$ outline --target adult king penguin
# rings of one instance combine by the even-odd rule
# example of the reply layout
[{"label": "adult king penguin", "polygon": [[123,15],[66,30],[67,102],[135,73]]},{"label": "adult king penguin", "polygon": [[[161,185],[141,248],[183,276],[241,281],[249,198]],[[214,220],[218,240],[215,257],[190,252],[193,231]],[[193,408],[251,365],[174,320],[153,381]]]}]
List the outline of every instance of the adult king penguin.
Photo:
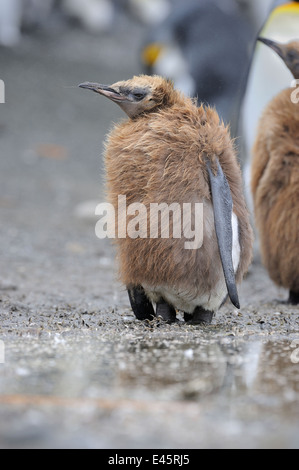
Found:
[{"label": "adult king penguin", "polygon": [[[127,205],[141,203],[146,209],[145,219],[137,218],[144,235],[133,239],[129,236],[116,238],[121,280],[127,287],[132,308],[138,320],[151,319],[156,315],[169,322],[176,321],[176,309],[184,312],[185,320],[196,323],[211,322],[214,312],[218,310],[228,296],[233,304],[239,309],[239,302],[236,284],[241,281],[251,261],[252,245],[252,232],[242,190],[242,179],[233,144],[228,130],[220,121],[216,111],[208,107],[197,107],[194,101],[180,93],[170,81],[158,76],[148,76],[142,75],[126,81],[121,81],[109,86],[86,82],[79,86],[91,90],[108,98],[119,105],[129,118],[114,128],[108,137],[105,156],[107,179],[108,201],[114,206],[118,221],[123,215],[118,212],[118,195],[125,195]],[[170,207],[175,203],[182,207],[188,203],[194,219],[196,203],[203,205],[202,232],[202,245],[192,249],[186,249],[186,238],[174,235],[175,223],[167,238],[162,236],[165,219],[159,222],[159,236],[151,236],[147,222],[151,217],[151,204]],[[168,221],[176,217],[170,214]]]}]

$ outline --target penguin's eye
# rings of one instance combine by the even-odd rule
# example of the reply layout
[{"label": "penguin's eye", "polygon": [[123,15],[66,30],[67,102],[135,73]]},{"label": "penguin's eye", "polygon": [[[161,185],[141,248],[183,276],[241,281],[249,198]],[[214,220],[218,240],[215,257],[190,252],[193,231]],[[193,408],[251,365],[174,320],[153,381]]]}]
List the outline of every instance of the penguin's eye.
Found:
[{"label": "penguin's eye", "polygon": [[288,60],[292,62],[294,61],[298,54],[297,54],[295,50],[290,50],[287,54]]},{"label": "penguin's eye", "polygon": [[134,100],[139,101],[141,101],[146,95],[146,93],[138,92],[134,92],[131,94],[134,99]]}]

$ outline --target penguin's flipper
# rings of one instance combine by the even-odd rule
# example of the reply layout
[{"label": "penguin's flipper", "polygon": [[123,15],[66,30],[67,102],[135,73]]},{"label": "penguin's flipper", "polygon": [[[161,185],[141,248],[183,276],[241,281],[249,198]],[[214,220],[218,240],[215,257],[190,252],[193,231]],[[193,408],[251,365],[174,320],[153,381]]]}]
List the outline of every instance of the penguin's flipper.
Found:
[{"label": "penguin's flipper", "polygon": [[240,308],[232,257],[233,236],[232,225],[232,213],[233,203],[230,188],[227,180],[224,174],[218,159],[216,159],[217,165],[216,176],[213,171],[211,161],[206,157],[206,162],[210,183],[214,215],[216,233],[222,266],[229,297],[232,303],[236,308]]},{"label": "penguin's flipper", "polygon": [[131,286],[126,288],[127,289],[131,306],[133,311],[135,315],[138,320],[152,320],[155,316],[155,314],[153,306],[149,299],[148,299],[142,286]]}]

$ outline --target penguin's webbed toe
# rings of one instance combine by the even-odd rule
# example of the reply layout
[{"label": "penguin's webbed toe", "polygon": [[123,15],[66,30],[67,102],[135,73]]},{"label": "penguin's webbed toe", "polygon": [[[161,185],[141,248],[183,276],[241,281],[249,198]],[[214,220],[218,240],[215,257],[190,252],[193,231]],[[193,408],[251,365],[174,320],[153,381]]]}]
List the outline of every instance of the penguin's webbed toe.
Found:
[{"label": "penguin's webbed toe", "polygon": [[156,316],[162,318],[163,321],[170,323],[174,323],[176,320],[176,311],[173,306],[169,305],[168,303],[163,300],[157,302],[156,311]]},{"label": "penguin's webbed toe", "polygon": [[148,298],[142,286],[135,286],[133,287],[127,287],[131,307],[135,315],[138,320],[152,320],[155,316],[154,308],[152,304]]},{"label": "penguin's webbed toe", "polygon": [[193,316],[194,315],[186,312],[184,312],[184,319],[186,323],[192,320]]},{"label": "penguin's webbed toe", "polygon": [[292,305],[298,305],[299,303],[299,293],[297,292],[295,292],[291,290],[289,296],[289,298],[287,302],[288,303]]},{"label": "penguin's webbed toe", "polygon": [[185,321],[189,324],[211,324],[213,317],[213,312],[211,311],[206,310],[201,307],[196,307],[196,308],[193,313],[193,314],[184,313],[184,317]]}]

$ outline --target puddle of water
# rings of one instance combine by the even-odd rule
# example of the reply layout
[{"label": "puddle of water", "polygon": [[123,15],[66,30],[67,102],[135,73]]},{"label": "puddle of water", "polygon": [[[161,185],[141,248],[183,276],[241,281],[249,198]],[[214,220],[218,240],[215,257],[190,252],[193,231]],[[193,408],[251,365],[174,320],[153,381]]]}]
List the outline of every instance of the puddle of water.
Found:
[{"label": "puddle of water", "polygon": [[[273,339],[261,335],[253,338],[235,337],[231,335],[214,338],[192,335],[187,342],[186,337],[158,338],[147,335],[119,338],[118,342],[95,335],[84,335],[84,347],[82,336],[70,337],[55,334],[43,340],[25,338],[21,347],[18,341],[6,345],[5,364],[0,365],[0,395],[19,394],[73,398],[102,399],[109,398],[112,410],[114,400],[118,411],[107,416],[107,424],[111,433],[106,435],[107,445],[114,446],[120,427],[118,420],[124,420],[118,401],[145,403],[149,409],[146,417],[149,427],[158,426],[165,440],[160,442],[165,448],[174,445],[168,427],[181,426],[189,432],[185,446],[196,446],[196,440],[191,431],[202,433],[201,442],[204,447],[233,446],[236,438],[239,447],[258,447],[263,446],[278,447],[299,446],[299,336],[290,335],[290,339]],[[129,423],[134,429],[140,425],[140,440],[145,432],[144,439],[155,447],[154,433],[151,438],[142,427],[143,417],[132,407]],[[164,407],[173,403],[175,408],[163,423],[159,423]],[[72,415],[78,429],[86,424],[83,415],[77,416],[75,409]],[[149,402],[158,404],[159,412],[150,412]],[[47,423],[40,418],[43,427],[47,429]],[[9,428],[9,421],[6,420],[5,433]],[[25,434],[26,415],[23,420]],[[128,427],[126,436],[131,434]],[[190,414],[190,405],[194,411]],[[180,402],[177,413],[176,406]]]},{"label": "puddle of water", "polygon": [[299,337],[288,340],[275,341],[258,338],[253,340],[235,339],[231,337],[226,337],[217,341],[197,341],[188,343],[177,340],[160,342],[134,342],[120,365],[122,379],[127,385],[131,381],[155,389],[159,388],[167,390],[172,398],[197,400],[207,395],[217,395],[221,397],[227,394],[248,398],[264,396],[270,405],[272,398],[281,403],[288,403],[299,398]]},{"label": "puddle of water", "polygon": [[[82,339],[63,338],[56,334],[51,339],[43,340],[24,340],[6,345],[6,363],[1,365],[0,376],[0,393],[21,392],[31,393],[34,381],[35,393],[59,393],[63,395],[87,395],[90,382],[100,396],[106,387],[113,393],[134,396],[135,390],[141,389],[151,396],[157,394],[162,399],[200,400],[203,396],[232,394],[236,396],[252,397],[260,395],[267,396],[268,402],[274,397],[282,403],[298,399],[299,387],[299,336],[293,336],[289,339],[275,340],[264,337],[258,337],[254,339],[235,338],[231,335],[216,339],[197,337],[188,340],[182,337],[155,339],[144,338],[121,339],[117,343],[94,336]],[[68,381],[73,384],[71,390]]]}]

